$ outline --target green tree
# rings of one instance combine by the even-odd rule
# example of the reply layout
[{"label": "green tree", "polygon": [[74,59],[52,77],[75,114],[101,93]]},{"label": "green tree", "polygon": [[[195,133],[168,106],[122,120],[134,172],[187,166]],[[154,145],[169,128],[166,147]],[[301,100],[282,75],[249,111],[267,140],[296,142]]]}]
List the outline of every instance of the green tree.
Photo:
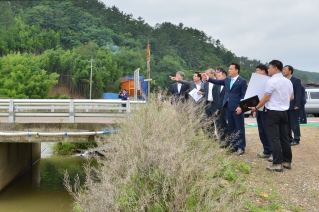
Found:
[{"label": "green tree", "polygon": [[28,54],[11,54],[1,58],[0,77],[0,95],[5,96],[9,98],[35,98],[39,99],[47,97],[53,86],[58,82],[57,79],[59,75],[55,73],[47,74],[45,70],[40,69],[39,62],[39,56],[32,55]]}]

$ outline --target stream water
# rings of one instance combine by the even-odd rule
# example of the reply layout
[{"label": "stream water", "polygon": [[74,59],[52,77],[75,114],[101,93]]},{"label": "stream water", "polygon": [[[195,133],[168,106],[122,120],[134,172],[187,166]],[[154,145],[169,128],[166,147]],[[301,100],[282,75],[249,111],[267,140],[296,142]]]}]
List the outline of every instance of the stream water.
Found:
[{"label": "stream water", "polygon": [[36,163],[0,194],[0,212],[51,212],[56,211],[61,212],[72,210],[72,198],[63,186],[63,176],[66,169],[72,179],[78,173],[81,179],[84,179],[85,175],[83,169],[83,165],[87,160],[87,158],[79,155],[75,156],[59,156],[53,155],[51,148],[52,143],[42,143],[42,150],[41,159]]}]

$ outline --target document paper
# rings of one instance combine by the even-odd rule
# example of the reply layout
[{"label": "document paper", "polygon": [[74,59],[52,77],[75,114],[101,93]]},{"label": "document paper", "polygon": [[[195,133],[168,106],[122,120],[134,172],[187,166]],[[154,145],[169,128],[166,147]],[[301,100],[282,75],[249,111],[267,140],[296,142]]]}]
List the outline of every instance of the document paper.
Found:
[{"label": "document paper", "polygon": [[[258,95],[260,101],[263,98],[265,91],[266,84],[267,82],[270,78],[269,76],[253,73],[250,79],[249,83],[244,99],[247,99],[256,95]],[[263,111],[263,107],[262,107],[258,109]]]},{"label": "document paper", "polygon": [[195,101],[196,102],[204,96],[201,94],[197,94],[198,91],[195,87],[193,90],[189,92],[189,95],[192,96],[192,97]]}]

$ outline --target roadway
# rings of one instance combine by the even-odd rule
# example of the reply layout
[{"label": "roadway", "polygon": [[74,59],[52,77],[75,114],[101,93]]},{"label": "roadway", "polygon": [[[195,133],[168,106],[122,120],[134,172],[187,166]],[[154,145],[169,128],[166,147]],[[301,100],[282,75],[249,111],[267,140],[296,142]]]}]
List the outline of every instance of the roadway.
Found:
[{"label": "roadway", "polygon": [[[257,124],[256,118],[248,117],[249,118],[245,118],[245,124],[248,125],[252,125]],[[319,117],[307,117],[307,123],[310,124],[319,123]]]}]

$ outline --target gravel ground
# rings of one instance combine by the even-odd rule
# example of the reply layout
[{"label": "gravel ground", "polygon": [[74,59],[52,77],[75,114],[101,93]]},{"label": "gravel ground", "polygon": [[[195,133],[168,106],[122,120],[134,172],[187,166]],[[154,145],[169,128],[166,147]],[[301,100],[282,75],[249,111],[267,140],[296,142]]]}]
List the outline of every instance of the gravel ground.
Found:
[{"label": "gravel ground", "polygon": [[[280,204],[288,211],[309,211],[314,212],[319,210],[319,127],[309,127],[305,126],[300,128],[302,137],[299,145],[292,147],[293,156],[292,163],[292,169],[290,170],[285,169],[283,173],[278,173],[266,171],[265,167],[271,163],[264,159],[258,158],[256,154],[262,151],[262,146],[259,139],[257,127],[246,129],[246,139],[247,141],[246,154],[241,156],[231,155],[230,157],[235,160],[242,160],[251,166],[251,173],[247,182],[251,189],[255,188],[259,190],[263,190],[266,194],[271,195],[275,189],[277,192],[279,197],[283,198]],[[256,204],[263,204],[263,199],[256,197]]]}]

